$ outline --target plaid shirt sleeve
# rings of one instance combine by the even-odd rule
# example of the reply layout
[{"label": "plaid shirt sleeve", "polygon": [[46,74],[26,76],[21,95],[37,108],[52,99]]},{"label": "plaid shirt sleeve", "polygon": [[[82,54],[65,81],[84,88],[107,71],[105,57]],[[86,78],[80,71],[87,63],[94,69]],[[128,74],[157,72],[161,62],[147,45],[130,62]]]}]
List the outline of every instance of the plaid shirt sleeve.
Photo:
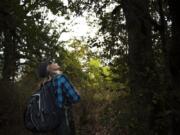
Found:
[{"label": "plaid shirt sleeve", "polygon": [[69,80],[65,75],[60,75],[62,76],[58,77],[57,82],[58,80],[57,85],[58,83],[58,87],[60,90],[63,86],[63,90],[68,98],[70,102],[75,103],[79,101],[80,100],[80,96],[77,92],[72,84]]}]

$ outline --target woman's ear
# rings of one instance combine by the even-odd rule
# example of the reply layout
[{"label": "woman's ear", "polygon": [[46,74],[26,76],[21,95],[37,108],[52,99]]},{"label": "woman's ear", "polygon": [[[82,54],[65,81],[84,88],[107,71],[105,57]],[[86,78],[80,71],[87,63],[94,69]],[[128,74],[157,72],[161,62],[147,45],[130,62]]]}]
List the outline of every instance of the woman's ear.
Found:
[{"label": "woman's ear", "polygon": [[48,65],[46,71],[47,69],[48,74],[50,70],[50,65]]}]

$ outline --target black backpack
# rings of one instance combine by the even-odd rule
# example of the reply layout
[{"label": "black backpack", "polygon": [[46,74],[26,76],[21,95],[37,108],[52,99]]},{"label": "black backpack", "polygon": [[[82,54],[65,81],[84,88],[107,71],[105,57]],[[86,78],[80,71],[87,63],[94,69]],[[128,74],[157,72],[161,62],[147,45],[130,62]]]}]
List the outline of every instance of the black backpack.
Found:
[{"label": "black backpack", "polygon": [[32,95],[28,101],[26,107],[24,114],[24,124],[26,128],[34,132],[45,132],[50,131],[56,128],[60,123],[61,116],[62,110],[57,106],[56,101],[56,89],[54,89],[53,82],[51,81],[47,82],[39,88],[39,90]]}]

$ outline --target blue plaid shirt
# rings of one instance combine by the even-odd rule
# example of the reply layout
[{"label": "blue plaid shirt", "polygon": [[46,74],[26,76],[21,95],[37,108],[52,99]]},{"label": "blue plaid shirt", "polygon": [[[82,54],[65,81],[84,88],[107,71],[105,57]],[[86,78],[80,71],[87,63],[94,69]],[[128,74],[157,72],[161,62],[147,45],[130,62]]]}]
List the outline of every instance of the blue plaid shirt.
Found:
[{"label": "blue plaid shirt", "polygon": [[55,84],[53,84],[56,91],[57,103],[57,104],[60,108],[63,107],[63,106],[65,102],[65,98],[67,99],[70,104],[78,102],[80,100],[80,96],[77,92],[74,87],[69,80],[65,75],[61,74],[62,75],[58,75],[53,78],[53,83]]}]

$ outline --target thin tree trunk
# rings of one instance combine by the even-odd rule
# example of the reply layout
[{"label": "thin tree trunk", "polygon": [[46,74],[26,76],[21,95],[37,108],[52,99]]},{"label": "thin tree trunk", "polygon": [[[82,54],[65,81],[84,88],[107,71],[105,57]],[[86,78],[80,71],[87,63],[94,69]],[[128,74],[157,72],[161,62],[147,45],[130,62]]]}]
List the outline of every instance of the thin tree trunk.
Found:
[{"label": "thin tree trunk", "polygon": [[3,52],[4,52],[3,66],[3,70],[2,73],[3,81],[9,81],[7,82],[12,81],[10,82],[14,81],[15,74],[16,70],[16,45],[14,37],[12,35],[11,31],[7,30],[5,32],[4,50]]}]

